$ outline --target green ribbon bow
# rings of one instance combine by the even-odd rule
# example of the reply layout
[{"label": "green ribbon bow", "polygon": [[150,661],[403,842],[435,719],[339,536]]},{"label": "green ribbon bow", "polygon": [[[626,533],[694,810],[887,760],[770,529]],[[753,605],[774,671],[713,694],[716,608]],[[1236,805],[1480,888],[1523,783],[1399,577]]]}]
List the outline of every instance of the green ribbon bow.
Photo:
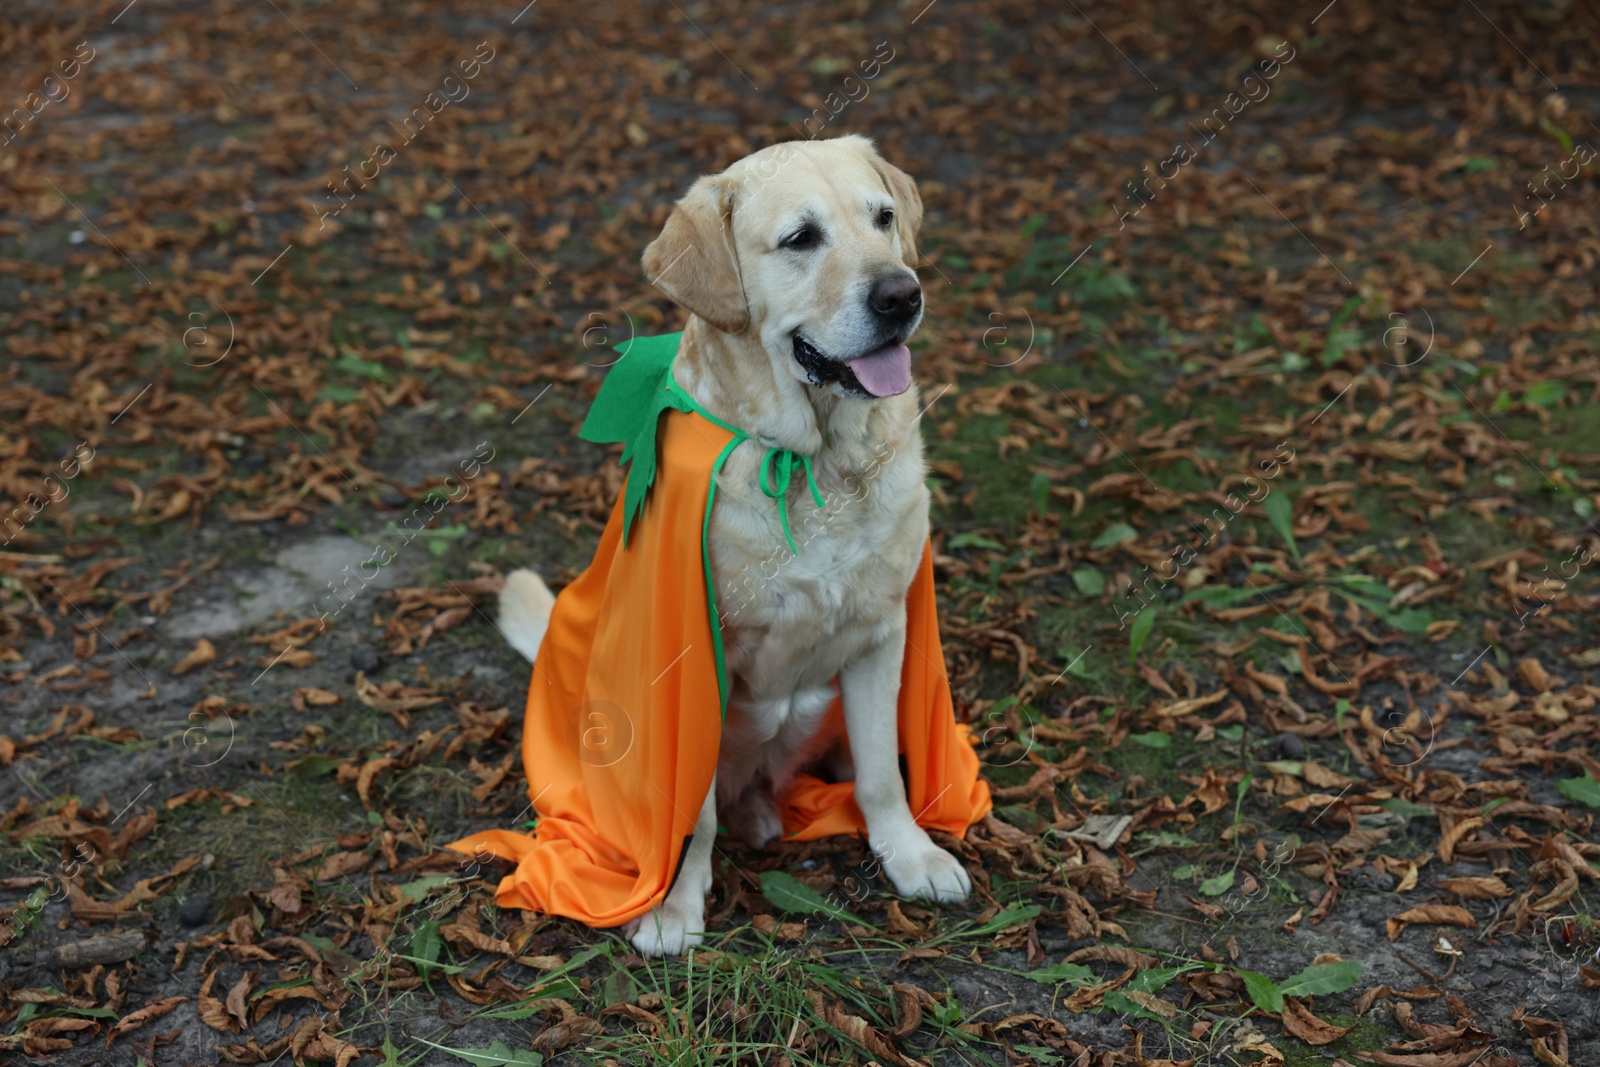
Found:
[{"label": "green ribbon bow", "polygon": [[[758,483],[763,494],[778,501],[781,525],[787,542],[793,554],[799,554],[792,536],[788,517],[787,496],[796,460],[801,464],[816,507],[821,510],[826,504],[813,475],[811,457],[786,449],[772,448],[765,453],[760,468]],[[776,482],[770,475],[776,467]]]},{"label": "green ribbon bow", "polygon": [[[657,443],[659,418],[667,409],[696,413],[735,435],[734,444],[754,439],[748,432],[728,424],[702,408],[674,382],[671,369],[682,333],[636,338],[616,349],[622,356],[610,370],[580,430],[579,437],[597,443],[624,443],[621,462],[629,467],[623,502],[623,544],[627,546],[631,527],[642,512],[657,473]],[[827,505],[813,476],[811,457],[774,447],[763,456],[758,481],[763,494],[778,501],[781,524],[791,553],[798,554],[787,515],[787,494],[797,459],[802,467],[815,504],[820,510]]]}]

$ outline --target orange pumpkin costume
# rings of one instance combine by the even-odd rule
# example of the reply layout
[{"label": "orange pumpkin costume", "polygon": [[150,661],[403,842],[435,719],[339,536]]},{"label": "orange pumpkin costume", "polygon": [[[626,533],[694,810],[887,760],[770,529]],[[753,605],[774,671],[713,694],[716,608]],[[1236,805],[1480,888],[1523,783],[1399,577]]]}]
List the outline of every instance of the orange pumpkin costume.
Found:
[{"label": "orange pumpkin costume", "polygon": [[[517,864],[497,889],[497,904],[566,916],[600,928],[622,925],[660,904],[671,887],[715,771],[728,688],[707,538],[718,476],[726,459],[749,435],[700,409],[672,380],[671,365],[681,334],[633,340],[610,371],[579,435],[590,441],[625,442],[623,462],[630,463],[626,489],[611,513],[591,565],[559,595],[536,660],[527,703],[522,756],[538,824],[533,835],[501,830],[477,833],[447,846],[466,853],[488,852]],[[956,723],[940,645],[930,548],[926,547],[908,593],[906,649],[899,696],[899,743],[910,808],[920,826],[960,835],[992,807],[966,727]],[[801,773],[778,803],[789,841],[866,832],[850,783],[832,783]],[[842,705],[836,696],[823,728],[843,737]],[[779,453],[777,466],[788,469],[798,457]]]}]

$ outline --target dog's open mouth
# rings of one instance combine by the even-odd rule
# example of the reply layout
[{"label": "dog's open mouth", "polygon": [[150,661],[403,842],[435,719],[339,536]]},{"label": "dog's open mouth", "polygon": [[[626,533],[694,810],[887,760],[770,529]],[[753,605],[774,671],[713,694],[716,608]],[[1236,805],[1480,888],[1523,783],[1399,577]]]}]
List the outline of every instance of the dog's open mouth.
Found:
[{"label": "dog's open mouth", "polygon": [[838,360],[825,355],[796,333],[794,337],[794,356],[812,384],[823,386],[837,381],[848,392],[867,398],[882,398],[902,394],[911,387],[910,352],[904,341],[896,341],[850,359]]}]

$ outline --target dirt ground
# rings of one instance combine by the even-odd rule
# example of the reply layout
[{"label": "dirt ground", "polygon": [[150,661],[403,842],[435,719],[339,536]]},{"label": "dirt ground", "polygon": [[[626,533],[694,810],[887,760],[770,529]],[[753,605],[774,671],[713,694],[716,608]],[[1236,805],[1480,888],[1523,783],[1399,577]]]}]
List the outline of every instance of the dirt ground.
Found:
[{"label": "dirt ground", "polygon": [[[268,3],[109,2],[80,11],[28,1],[0,13],[0,525],[0,1063],[507,1063],[1582,1066],[1599,1062],[1600,630],[1600,321],[1596,296],[1600,13],[1584,3],[1035,4],[941,0],[879,5]],[[912,347],[924,403],[943,637],[959,717],[973,724],[997,805],[955,848],[980,889],[964,908],[898,901],[858,840],[718,849],[706,947],[681,961],[642,961],[617,934],[493,906],[497,869],[440,847],[467,832],[527,821],[519,722],[529,671],[490,619],[500,573],[533,565],[559,588],[585,566],[625,472],[575,431],[621,342],[681,327],[684,315],[644,282],[637,258],[687,184],[765,143],[862,132],[920,183],[926,323]]]}]

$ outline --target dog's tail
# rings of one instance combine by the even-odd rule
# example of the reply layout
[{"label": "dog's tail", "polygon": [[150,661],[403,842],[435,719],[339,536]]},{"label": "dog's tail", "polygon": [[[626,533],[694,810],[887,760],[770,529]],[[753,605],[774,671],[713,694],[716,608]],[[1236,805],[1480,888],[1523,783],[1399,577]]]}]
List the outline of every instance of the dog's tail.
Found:
[{"label": "dog's tail", "polygon": [[499,628],[510,644],[531,662],[535,659],[547,629],[555,597],[536,573],[527,569],[517,569],[506,575],[504,586],[499,597]]}]

